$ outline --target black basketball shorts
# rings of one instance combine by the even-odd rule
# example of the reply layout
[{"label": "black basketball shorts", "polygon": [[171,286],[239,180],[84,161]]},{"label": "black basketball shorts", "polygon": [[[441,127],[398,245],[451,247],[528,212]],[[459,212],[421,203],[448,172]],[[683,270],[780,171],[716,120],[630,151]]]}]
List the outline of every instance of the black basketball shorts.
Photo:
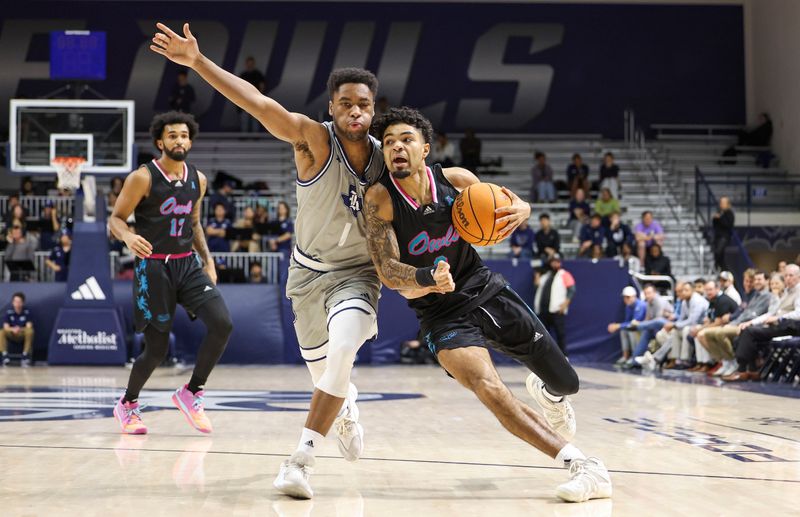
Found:
[{"label": "black basketball shorts", "polygon": [[476,346],[493,349],[524,364],[528,364],[541,354],[553,347],[558,348],[544,326],[534,313],[515,291],[507,285],[505,288],[470,312],[453,316],[445,320],[433,322],[421,322],[421,330],[427,344],[432,353],[437,354],[439,350]]},{"label": "black basketball shorts", "polygon": [[148,325],[152,325],[160,331],[167,332],[172,326],[176,305],[181,304],[193,320],[199,307],[207,301],[221,295],[203,269],[199,257],[194,254],[176,259],[135,259],[133,291],[135,324],[137,332],[142,332]]}]

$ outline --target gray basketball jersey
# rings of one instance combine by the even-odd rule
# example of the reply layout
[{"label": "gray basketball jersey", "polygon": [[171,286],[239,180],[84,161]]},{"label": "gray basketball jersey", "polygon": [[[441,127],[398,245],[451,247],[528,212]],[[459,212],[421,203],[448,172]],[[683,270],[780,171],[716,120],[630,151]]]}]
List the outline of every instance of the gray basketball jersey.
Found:
[{"label": "gray basketball jersey", "polygon": [[297,180],[296,195],[298,205],[295,223],[295,241],[300,253],[311,259],[342,269],[371,264],[366,242],[366,218],[363,212],[363,199],[367,188],[379,180],[384,168],[383,155],[379,141],[369,135],[372,151],[363,180],[348,161],[341,143],[335,134],[332,122],[324,122],[329,134],[331,152],[323,167],[315,177],[305,182]]}]

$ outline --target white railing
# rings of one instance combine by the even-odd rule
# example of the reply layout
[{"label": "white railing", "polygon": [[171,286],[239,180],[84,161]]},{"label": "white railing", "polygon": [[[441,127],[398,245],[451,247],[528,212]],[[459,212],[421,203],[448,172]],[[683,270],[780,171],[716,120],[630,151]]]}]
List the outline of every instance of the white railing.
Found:
[{"label": "white railing", "polygon": [[[54,271],[47,267],[45,262],[50,256],[50,251],[36,251],[34,259],[34,264],[36,271],[32,273],[32,281],[43,282],[50,282],[54,281]],[[5,252],[0,252],[0,274],[5,282],[10,281],[10,273],[5,266]]]},{"label": "white railing", "polygon": [[[74,196],[20,196],[20,203],[24,208],[28,218],[38,219],[43,211],[45,205],[48,201],[52,202],[60,215],[68,214],[72,214],[74,200]],[[0,213],[4,214],[8,212],[8,200],[9,196],[0,196]]]},{"label": "white railing", "polygon": [[[250,268],[251,264],[258,262],[261,266],[264,278],[268,284],[276,284],[280,282],[280,273],[281,261],[284,257],[282,253],[264,252],[255,253],[219,252],[211,252],[214,260],[223,259],[226,269],[241,271],[244,278],[249,281]],[[126,259],[130,260],[130,257],[121,257],[118,252],[111,252],[109,255],[110,266],[112,278],[116,277],[120,270],[123,263]],[[217,266],[218,271],[222,268]]]}]

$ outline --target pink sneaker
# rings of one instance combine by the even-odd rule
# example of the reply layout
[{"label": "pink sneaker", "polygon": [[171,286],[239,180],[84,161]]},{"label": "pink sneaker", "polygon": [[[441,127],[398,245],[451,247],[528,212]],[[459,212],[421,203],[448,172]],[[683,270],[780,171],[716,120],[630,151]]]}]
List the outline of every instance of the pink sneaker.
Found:
[{"label": "pink sneaker", "polygon": [[212,428],[211,422],[205,414],[203,404],[203,399],[204,391],[202,390],[193,395],[189,390],[188,384],[176,390],[172,397],[172,400],[176,407],[183,413],[190,425],[199,431],[205,433],[212,433]]},{"label": "pink sneaker", "polygon": [[133,403],[129,402],[123,403],[124,396],[119,399],[114,408],[113,414],[121,427],[124,434],[147,434],[147,428],[141,418],[141,411],[138,402]]}]

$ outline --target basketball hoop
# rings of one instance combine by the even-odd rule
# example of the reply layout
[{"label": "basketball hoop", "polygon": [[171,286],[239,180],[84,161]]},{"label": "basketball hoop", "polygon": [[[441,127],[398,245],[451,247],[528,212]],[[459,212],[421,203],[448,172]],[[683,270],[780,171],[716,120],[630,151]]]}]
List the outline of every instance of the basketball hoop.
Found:
[{"label": "basketball hoop", "polygon": [[58,189],[67,190],[73,192],[80,186],[80,181],[81,169],[84,163],[86,163],[86,159],[81,157],[67,156],[60,156],[54,158],[51,163],[56,169],[58,177]]}]

